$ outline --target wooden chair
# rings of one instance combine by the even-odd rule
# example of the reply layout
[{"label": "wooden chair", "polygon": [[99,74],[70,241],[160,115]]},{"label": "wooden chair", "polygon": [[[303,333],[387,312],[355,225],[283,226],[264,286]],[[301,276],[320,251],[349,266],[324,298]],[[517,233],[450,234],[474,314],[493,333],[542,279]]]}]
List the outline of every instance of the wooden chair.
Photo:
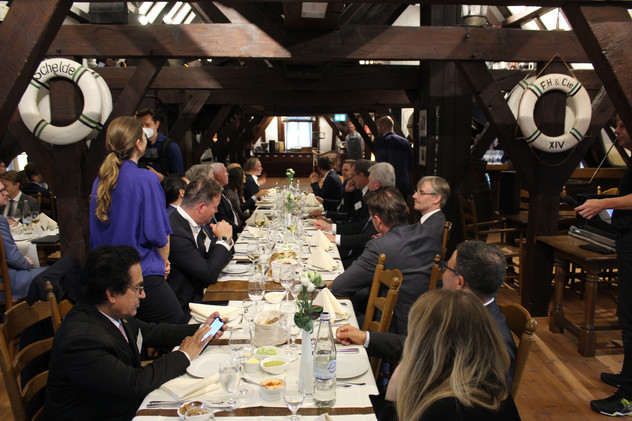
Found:
[{"label": "wooden chair", "polygon": [[437,254],[434,259],[434,264],[433,262],[432,268],[429,286],[429,290],[433,290],[436,289],[437,284],[440,279],[442,279],[442,273],[441,268],[442,260],[441,255]]},{"label": "wooden chair", "polygon": [[[494,245],[502,251],[507,261],[508,270],[505,279],[512,280],[521,285],[521,277],[523,272],[521,266],[523,251],[523,234],[516,228],[505,228],[503,219],[497,219],[481,222],[478,220],[474,197],[467,199],[458,194],[464,240],[470,240],[485,241]],[[488,241],[489,235],[498,235],[499,241]],[[515,241],[507,235],[512,234],[514,238],[518,237]],[[512,259],[518,259],[517,263]]]},{"label": "wooden chair", "polygon": [[0,275],[2,279],[0,281],[0,289],[4,294],[4,300],[1,304],[4,308],[4,310],[8,310],[15,304],[19,301],[12,299],[11,287],[5,250],[4,249],[4,244],[2,240],[2,236],[0,233]]},{"label": "wooden chair", "polygon": [[43,195],[40,191],[36,194],[29,195],[37,200],[39,205],[40,211],[48,216],[54,220],[57,220],[56,213],[56,209],[55,198],[51,191],[48,195]]},{"label": "wooden chair", "polygon": [[618,188],[614,187],[615,188],[611,188],[604,191],[601,191],[601,186],[598,186],[597,189],[597,194],[600,195],[617,195],[618,193]]},{"label": "wooden chair", "polygon": [[443,237],[442,242],[442,247],[441,262],[442,262],[446,259],[447,247],[447,243],[449,239],[452,227],[452,223],[448,221],[446,221],[444,227]]},{"label": "wooden chair", "polygon": [[518,304],[499,304],[500,309],[507,321],[509,328],[518,339],[518,344],[514,370],[512,378],[511,394],[515,398],[526,366],[531,347],[534,341],[534,336],[537,326],[537,322],[532,318],[530,314],[525,308]]},{"label": "wooden chair", "polygon": [[[6,322],[0,325],[0,363],[5,384],[15,421],[28,421],[26,408],[36,394],[46,386],[48,375],[48,370],[35,375],[22,387],[20,386],[22,370],[33,360],[51,350],[53,341],[52,337],[41,340],[28,345],[16,353],[16,338],[27,328],[43,320],[50,319],[55,333],[60,325],[60,319],[56,299],[53,293],[52,285],[48,281],[46,287],[48,301],[39,301],[30,307],[25,301],[14,306],[6,312]],[[41,419],[43,407],[40,407],[31,420],[37,420]]]},{"label": "wooden chair", "polygon": [[[386,259],[386,255],[382,253],[379,256],[373,279],[363,325],[362,330],[366,331],[387,332],[390,326],[395,304],[398,298],[403,276],[400,270],[396,269],[388,270],[384,270],[384,263]],[[378,376],[381,359],[371,358],[371,364],[374,374]],[[382,285],[388,289],[385,296],[378,296]],[[376,311],[381,312],[379,320],[373,320]]]}]

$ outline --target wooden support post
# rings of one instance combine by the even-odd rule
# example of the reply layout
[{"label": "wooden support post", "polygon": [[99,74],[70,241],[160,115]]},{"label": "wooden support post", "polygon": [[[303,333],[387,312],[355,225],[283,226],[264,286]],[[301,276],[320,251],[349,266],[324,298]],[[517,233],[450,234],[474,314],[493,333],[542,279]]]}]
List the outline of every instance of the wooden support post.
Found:
[{"label": "wooden support post", "polygon": [[376,122],[371,116],[368,112],[362,111],[359,113],[361,118],[365,125],[369,127],[369,129],[375,138],[380,135],[378,133],[378,128]]},{"label": "wooden support post", "polygon": [[329,115],[323,115],[323,118],[332,129],[334,136],[333,135],[331,150],[335,150],[336,148],[336,141],[335,143],[336,138],[340,139],[341,143],[345,141],[345,137],[336,124],[331,118]]},{"label": "wooden support post", "polygon": [[471,153],[471,158],[477,160],[482,160],[485,153],[488,150],[492,143],[497,137],[497,136],[494,130],[488,122],[485,126],[476,140],[472,148]]},{"label": "wooden support post", "polygon": [[[186,142],[185,135],[190,129],[193,122],[196,118],[209,97],[211,92],[210,90],[200,90],[192,92],[192,94],[186,102],[183,109],[175,123],[170,129],[168,135],[171,140],[179,145],[182,150],[186,150],[185,144]],[[185,168],[191,167],[192,163],[191,154],[184,154]]]},{"label": "wooden support post", "polygon": [[213,139],[215,135],[231,113],[235,107],[229,105],[225,105],[220,107],[218,111],[212,119],[203,134],[198,145],[194,149],[192,159],[192,163],[198,163],[204,151],[213,144]]},{"label": "wooden support post", "polygon": [[0,26],[0,40],[4,40],[0,46],[0,102],[0,139],[6,130],[8,123],[22,96],[32,76],[42,60],[72,5],[72,0],[21,0],[11,2],[10,10]]}]

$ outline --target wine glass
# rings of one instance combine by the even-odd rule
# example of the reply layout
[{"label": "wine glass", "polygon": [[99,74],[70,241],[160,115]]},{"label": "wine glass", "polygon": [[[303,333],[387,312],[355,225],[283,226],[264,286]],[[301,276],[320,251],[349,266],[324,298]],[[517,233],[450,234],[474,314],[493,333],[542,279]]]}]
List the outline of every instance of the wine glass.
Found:
[{"label": "wine glass", "polygon": [[292,413],[289,419],[291,421],[298,421],[299,417],[297,416],[297,412],[300,408],[303,402],[304,398],[304,394],[301,383],[298,375],[289,375],[284,378],[285,384],[285,389],[283,393],[283,398],[288,408]]},{"label": "wine glass", "polygon": [[[244,363],[251,355],[252,357],[253,349],[251,332],[250,328],[239,327],[232,329],[229,340],[229,347],[232,357],[239,365],[241,375],[243,375]],[[240,390],[240,395],[245,396],[248,394],[249,390],[245,387]]]},{"label": "wine glass", "polygon": [[258,228],[262,228],[265,226],[266,220],[266,216],[262,213],[264,212],[256,212],[255,219],[255,226]]},{"label": "wine glass", "polygon": [[248,295],[250,299],[254,302],[258,304],[263,298],[265,293],[265,284],[262,277],[258,275],[254,275],[249,281],[248,288]]},{"label": "wine glass", "polygon": [[290,357],[292,355],[291,344],[291,329],[292,323],[294,316],[294,303],[291,301],[282,301],[279,306],[279,313],[280,311],[279,322],[280,326],[286,331],[287,336],[288,348],[287,353]]},{"label": "wine glass", "polygon": [[247,247],[247,255],[253,266],[253,273],[256,267],[256,264],[259,260],[261,256],[261,249],[259,245],[255,243],[249,243]]},{"label": "wine glass", "polygon": [[296,270],[294,264],[281,264],[279,270],[279,280],[281,284],[285,290],[285,295],[284,299],[287,299],[288,295],[289,289],[293,284],[296,278]]},{"label": "wine glass", "polygon": [[231,410],[238,406],[236,400],[234,399],[234,395],[238,387],[240,372],[238,362],[231,358],[228,358],[221,361],[219,366],[220,382],[223,389],[228,395],[227,405],[229,406]]}]

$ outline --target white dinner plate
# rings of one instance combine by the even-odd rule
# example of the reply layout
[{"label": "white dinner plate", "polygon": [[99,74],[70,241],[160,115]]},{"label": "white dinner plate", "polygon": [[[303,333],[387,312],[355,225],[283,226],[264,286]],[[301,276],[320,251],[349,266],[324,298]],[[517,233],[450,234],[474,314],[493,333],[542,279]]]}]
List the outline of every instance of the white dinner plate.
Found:
[{"label": "white dinner plate", "polygon": [[201,378],[205,378],[219,372],[219,365],[222,359],[230,357],[224,354],[210,353],[204,353],[204,354],[193,360],[191,364],[186,368],[187,373],[195,377]]},{"label": "white dinner plate", "polygon": [[362,358],[355,354],[351,354],[337,353],[336,376],[339,379],[346,379],[359,376],[365,373],[369,367],[369,362],[368,358]]},{"label": "white dinner plate", "polygon": [[243,264],[231,263],[226,266],[222,271],[222,272],[230,274],[239,274],[246,273],[251,270],[252,266],[253,265],[247,264]]}]

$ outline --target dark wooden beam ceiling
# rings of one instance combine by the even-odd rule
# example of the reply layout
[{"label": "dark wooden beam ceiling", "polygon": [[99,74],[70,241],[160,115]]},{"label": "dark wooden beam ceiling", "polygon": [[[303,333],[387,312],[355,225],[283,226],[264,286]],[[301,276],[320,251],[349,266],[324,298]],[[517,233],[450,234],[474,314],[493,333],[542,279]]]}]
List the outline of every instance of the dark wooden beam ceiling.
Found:
[{"label": "dark wooden beam ceiling", "polygon": [[505,60],[509,57],[516,61],[547,61],[562,50],[566,62],[588,62],[587,58],[573,31],[526,31],[518,29],[452,27],[422,27],[362,26],[354,25],[344,26],[338,31],[286,31],[278,25],[232,24],[193,24],[179,26],[169,25],[70,25],[62,26],[48,51],[49,56],[117,57],[160,56],[176,58],[255,58],[308,60],[317,61],[354,60],[483,60],[488,61]]},{"label": "dark wooden beam ceiling", "polygon": [[[596,4],[607,4],[620,3],[628,7],[632,7],[632,0],[618,0],[614,1],[602,0],[582,0],[578,2],[577,0],[482,0],[474,1],[468,0],[466,4],[477,4],[501,6],[521,5],[534,6],[560,6],[573,3]],[[354,3],[381,3],[416,4],[428,5],[435,4],[463,4],[463,0],[354,0]],[[230,0],[236,4],[242,2],[251,3],[270,3],[272,0]],[[120,0],[91,0],[91,2],[99,3],[120,2]],[[350,0],[328,0],[327,3],[348,3]],[[293,3],[301,3],[306,0],[284,0],[284,2]],[[182,0],[185,2],[196,2],[199,0]]]},{"label": "dark wooden beam ceiling", "polygon": [[511,27],[518,28],[530,21],[541,16],[546,13],[554,9],[553,7],[544,7],[531,11],[530,9],[526,9],[509,17],[502,22],[502,27],[511,28]]}]

